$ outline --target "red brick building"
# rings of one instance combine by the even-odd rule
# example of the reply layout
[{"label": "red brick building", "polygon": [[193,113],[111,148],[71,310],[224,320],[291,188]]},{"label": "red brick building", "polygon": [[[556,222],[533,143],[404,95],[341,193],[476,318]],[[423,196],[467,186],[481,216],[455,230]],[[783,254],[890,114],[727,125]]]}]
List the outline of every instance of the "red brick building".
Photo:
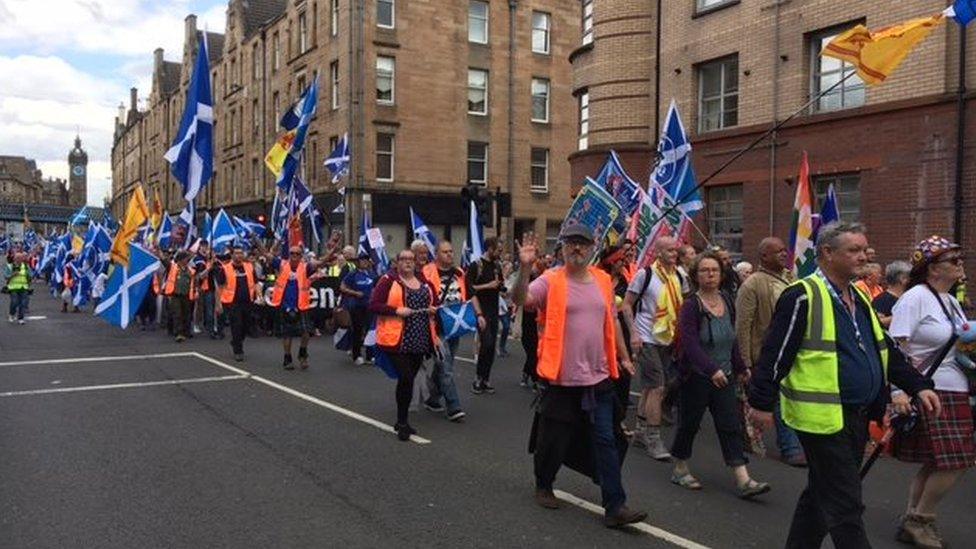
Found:
[{"label": "red brick building", "polygon": [[[813,96],[853,69],[818,55],[823,42],[858,21],[874,28],[941,12],[946,3],[939,0],[836,2],[821,0],[776,3],[763,0],[684,0],[661,3],[660,13],[652,1],[638,5],[620,0],[583,0],[583,28],[592,28],[591,39],[570,55],[574,68],[574,91],[580,102],[580,149],[570,157],[574,182],[597,172],[609,149],[616,149],[633,177],[646,182],[653,158],[653,144],[672,97],[676,100],[692,139],[695,170],[702,180],[750,142],[807,103]],[[967,250],[976,244],[976,216],[971,209],[976,200],[976,92],[965,93],[962,103],[970,113],[959,131],[959,26],[950,21],[934,31],[884,84],[867,88],[855,75],[709,182],[703,194],[708,208],[696,221],[712,240],[755,260],[757,243],[768,234],[788,237],[797,172],[803,151],[807,151],[818,202],[831,181],[838,192],[842,219],[864,221],[882,262],[907,258],[912,245],[933,232],[959,237]],[[971,47],[966,70],[969,82],[976,82],[976,60]],[[961,180],[956,175],[959,135],[963,136]],[[976,42],[976,33],[969,28],[969,44]]]}]

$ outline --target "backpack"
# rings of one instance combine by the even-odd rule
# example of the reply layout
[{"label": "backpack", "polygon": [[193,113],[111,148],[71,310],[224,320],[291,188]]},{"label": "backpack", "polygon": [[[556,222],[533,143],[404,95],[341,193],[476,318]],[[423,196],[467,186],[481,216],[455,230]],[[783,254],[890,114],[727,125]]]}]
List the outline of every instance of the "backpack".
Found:
[{"label": "backpack", "polygon": [[644,278],[641,289],[634,306],[634,314],[641,312],[643,300],[650,283],[653,274],[649,266],[646,266],[641,269],[644,274]]}]

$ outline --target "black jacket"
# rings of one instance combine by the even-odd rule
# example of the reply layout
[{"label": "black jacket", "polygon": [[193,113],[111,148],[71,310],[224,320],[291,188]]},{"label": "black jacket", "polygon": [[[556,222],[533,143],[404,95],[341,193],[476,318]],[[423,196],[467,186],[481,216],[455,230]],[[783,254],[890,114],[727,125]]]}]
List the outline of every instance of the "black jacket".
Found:
[{"label": "black jacket", "polygon": [[[794,364],[806,330],[808,305],[805,291],[802,285],[794,285],[784,291],[777,302],[770,325],[765,335],[760,356],[756,364],[749,390],[749,403],[753,408],[763,411],[772,411],[778,399],[780,381],[785,378]],[[885,343],[888,347],[888,362],[887,381],[913,396],[922,390],[934,388],[933,382],[919,373],[892,340],[886,334]],[[890,399],[890,392],[887,386],[883,387],[869,409],[869,418],[880,420]],[[858,298],[855,304],[870,316],[874,314],[870,307]]]}]

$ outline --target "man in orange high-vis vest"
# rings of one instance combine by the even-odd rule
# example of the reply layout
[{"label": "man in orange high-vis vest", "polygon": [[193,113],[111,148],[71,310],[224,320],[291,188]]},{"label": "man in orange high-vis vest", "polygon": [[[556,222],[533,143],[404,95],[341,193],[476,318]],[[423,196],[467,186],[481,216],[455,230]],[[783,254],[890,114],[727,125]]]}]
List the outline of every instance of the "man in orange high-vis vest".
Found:
[{"label": "man in orange high-vis vest", "polygon": [[[534,452],[537,504],[554,510],[561,505],[552,490],[556,474],[563,463],[575,463],[578,469],[593,476],[601,487],[605,526],[615,528],[644,520],[648,513],[629,509],[621,480],[622,451],[626,448],[626,438],[622,436],[617,410],[619,405],[612,380],[617,378],[621,367],[635,374],[617,325],[613,286],[608,274],[589,265],[594,252],[594,240],[591,229],[576,222],[565,226],[560,234],[564,267],[549,270],[529,284],[529,274],[537,258],[536,237],[530,233],[524,236],[519,251],[521,266],[514,293],[515,303],[538,312],[542,328],[537,371],[539,378],[550,385],[543,391],[537,410],[530,447]],[[592,461],[592,468],[580,462],[579,457]]]},{"label": "man in orange high-vis vest", "polygon": [[166,277],[163,282],[162,292],[169,300],[169,307],[176,342],[183,342],[189,336],[190,316],[192,309],[192,303],[196,298],[197,285],[195,279],[195,271],[189,264],[190,256],[189,252],[181,251],[176,254],[174,261],[170,261],[166,267]]},{"label": "man in orange high-vis vest", "polygon": [[[423,405],[432,412],[446,411],[446,417],[453,422],[461,421],[466,415],[461,406],[459,395],[454,378],[454,364],[460,338],[445,340],[442,348],[445,352],[434,355],[434,368],[428,384],[430,395]],[[468,301],[468,294],[464,271],[455,265],[453,246],[449,240],[440,240],[436,246],[435,260],[424,265],[422,269],[422,276],[433,288],[438,302],[442,305],[451,305]],[[487,323],[481,311],[477,297],[472,296],[471,300],[477,314],[478,329],[483,330]]]},{"label": "man in orange high-vis vest", "polygon": [[308,312],[311,306],[311,282],[319,267],[335,260],[337,256],[336,250],[341,238],[341,232],[335,231],[327,244],[325,255],[317,259],[313,258],[307,261],[303,257],[303,246],[290,246],[287,262],[271,253],[265,253],[271,267],[277,274],[269,305],[276,309],[275,332],[282,338],[284,355],[283,369],[294,370],[291,352],[293,338],[300,337],[299,359],[300,367],[305,370],[308,366],[308,356],[307,347],[310,334],[313,328],[311,319]]},{"label": "man in orange high-vis vest", "polygon": [[223,264],[215,263],[215,278],[217,285],[217,303],[215,308],[218,315],[225,311],[230,322],[231,334],[231,345],[235,361],[242,361],[244,357],[243,352],[243,342],[251,327],[252,305],[258,294],[258,289],[253,262],[245,260],[245,255],[243,249],[235,246],[232,250],[231,261]]}]

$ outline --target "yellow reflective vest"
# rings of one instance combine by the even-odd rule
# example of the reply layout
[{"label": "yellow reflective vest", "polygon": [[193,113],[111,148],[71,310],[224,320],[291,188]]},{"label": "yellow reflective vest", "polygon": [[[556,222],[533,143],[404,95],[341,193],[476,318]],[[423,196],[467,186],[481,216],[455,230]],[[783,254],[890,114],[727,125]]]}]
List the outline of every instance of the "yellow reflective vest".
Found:
[{"label": "yellow reflective vest", "polygon": [[[818,276],[810,276],[794,283],[804,286],[808,304],[806,328],[802,342],[793,366],[788,374],[780,383],[780,400],[782,417],[785,423],[796,430],[816,434],[833,434],[842,430],[844,423],[839,378],[839,364],[836,346],[836,326],[832,298],[824,280]],[[870,315],[873,335],[881,357],[884,379],[887,380],[888,362],[888,350],[883,330],[867,296],[856,287],[854,293],[867,305]]]}]

